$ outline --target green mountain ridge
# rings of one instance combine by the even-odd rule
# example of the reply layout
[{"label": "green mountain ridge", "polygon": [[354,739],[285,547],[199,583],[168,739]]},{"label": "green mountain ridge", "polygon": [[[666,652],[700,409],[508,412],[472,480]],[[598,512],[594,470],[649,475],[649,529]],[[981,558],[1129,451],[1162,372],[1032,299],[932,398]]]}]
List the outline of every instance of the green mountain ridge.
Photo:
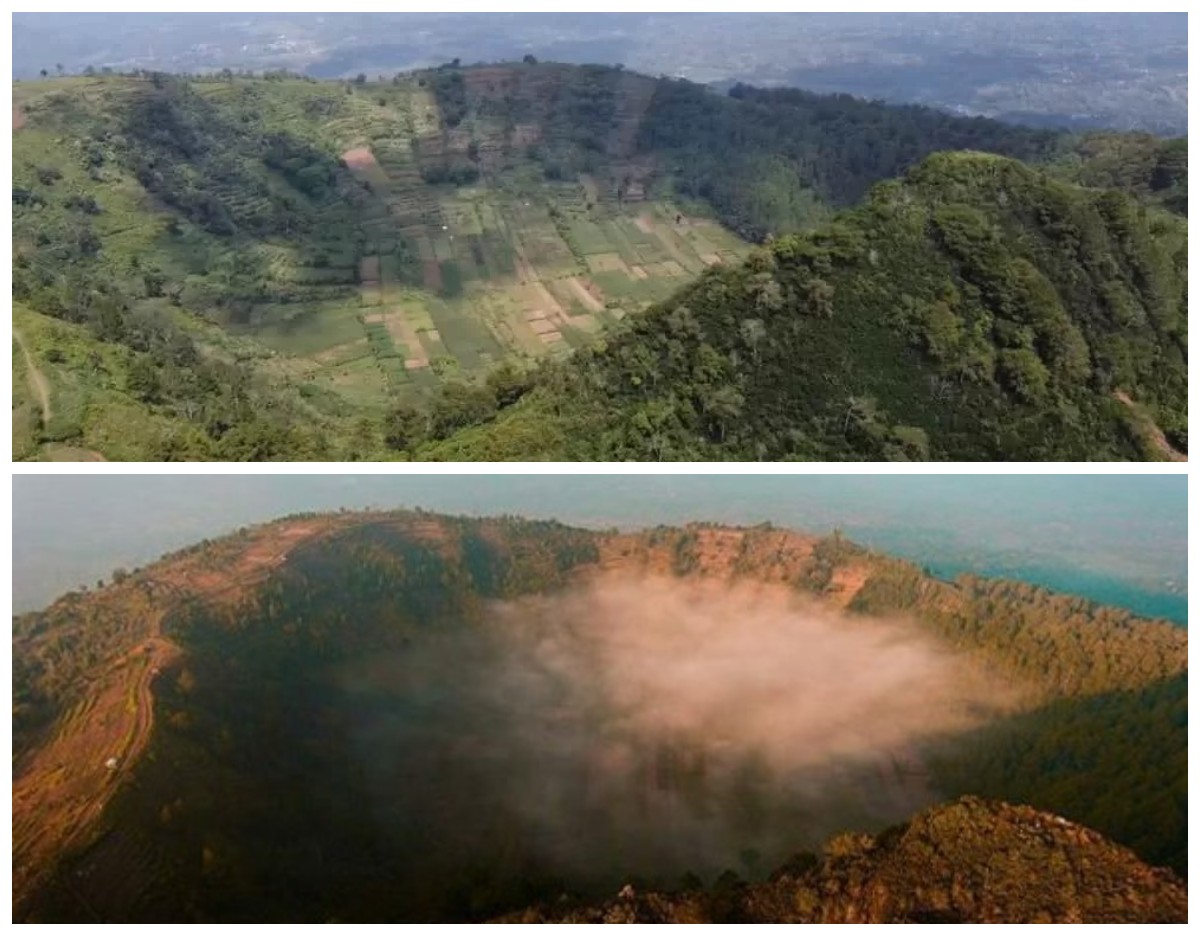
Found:
[{"label": "green mountain ridge", "polygon": [[880,184],[863,205],[812,233],[780,237],[738,269],[711,271],[696,284],[626,326],[626,330],[543,375],[541,387],[494,424],[419,453],[454,459],[830,459],[1083,460],[1163,457],[1138,409],[1118,396],[1138,401],[1178,448],[1186,448],[1186,223],[1114,191],[1094,192],[1070,186],[1017,162],[980,154],[941,154],[929,158],[901,181]]},{"label": "green mountain ridge", "polygon": [[[1075,137],[834,96],[737,87],[731,95],[613,68],[527,63],[432,69],[381,82],[320,82],[289,76],[107,76],[18,83],[14,88],[14,297],[32,370],[14,354],[14,449],[21,458],[209,459],[520,458],[1165,457],[1186,446],[1181,312],[1186,223],[1167,212],[1186,213],[1186,144],[1128,133]],[[762,400],[742,371],[769,373],[780,353],[806,368],[799,385]],[[1005,207],[983,157],[929,155],[967,147],[1032,161],[1037,169],[1000,171],[1018,204]],[[591,374],[596,356],[641,344],[632,373]],[[885,178],[908,170],[907,180],[877,189],[862,207],[834,217]],[[740,268],[748,246],[730,231],[776,242]],[[689,301],[701,322],[661,323]],[[1074,181],[1126,191],[1103,198],[1072,187]],[[733,421],[756,430],[753,442],[727,436]],[[535,401],[570,392],[561,413]],[[863,269],[859,239],[882,265]],[[893,201],[915,197],[929,216]],[[106,427],[124,423],[129,436],[118,440]],[[652,389],[636,368],[656,368]]]}]

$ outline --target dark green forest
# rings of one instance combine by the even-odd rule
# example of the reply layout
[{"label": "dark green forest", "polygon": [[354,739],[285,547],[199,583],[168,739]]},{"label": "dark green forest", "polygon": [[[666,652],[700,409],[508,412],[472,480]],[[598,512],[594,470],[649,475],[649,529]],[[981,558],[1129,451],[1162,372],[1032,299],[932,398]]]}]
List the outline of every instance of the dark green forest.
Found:
[{"label": "dark green forest", "polygon": [[919,106],[893,106],[842,95],[820,95],[795,89],[761,89],[738,84],[724,97],[688,81],[670,81],[660,84],[638,140],[644,150],[663,153],[679,190],[710,204],[724,224],[754,241],[807,228],[824,213],[858,203],[877,181],[898,176],[934,152],[956,150],[989,152],[1024,160],[1046,161],[1064,142],[1060,134],[1011,126],[982,118],[966,119]]}]

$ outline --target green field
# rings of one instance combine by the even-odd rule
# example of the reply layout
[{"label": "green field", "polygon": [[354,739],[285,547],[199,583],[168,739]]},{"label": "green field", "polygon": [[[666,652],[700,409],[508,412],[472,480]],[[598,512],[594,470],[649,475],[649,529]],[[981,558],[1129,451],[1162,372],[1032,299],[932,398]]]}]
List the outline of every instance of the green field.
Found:
[{"label": "green field", "polygon": [[[253,320],[237,330],[255,335],[278,352],[313,358],[319,365],[311,378],[360,399],[370,395],[364,383],[352,383],[338,352],[363,337],[386,380],[370,382],[380,394],[417,396],[446,378],[481,374],[507,359],[529,359],[578,347],[600,328],[665,297],[710,264],[737,261],[747,245],[709,219],[687,216],[665,201],[625,205],[586,200],[582,182],[514,193],[503,178],[461,189],[426,185],[391,139],[386,146],[360,148],[354,170],[386,208],[370,214],[368,249],[357,266],[286,267],[291,281],[321,285],[342,298],[287,307],[256,306]],[[362,259],[378,277],[362,278]]]},{"label": "green field", "polygon": [[[276,167],[244,154],[237,172],[195,183],[218,201],[239,233],[224,238],[175,216],[144,192],[121,160],[103,153],[101,168],[85,171],[68,139],[109,139],[117,117],[150,91],[138,79],[76,79],[18,84],[13,95],[24,124],[14,133],[14,184],[36,186],[36,175],[51,167],[62,176],[55,191],[94,191],[100,211],[90,223],[103,244],[102,260],[136,282],[145,268],[160,272],[175,306],[220,326],[238,340],[256,345],[273,372],[306,386],[306,393],[331,393],[353,406],[378,413],[401,401],[417,402],[447,379],[478,378],[504,361],[526,362],[581,346],[604,327],[661,299],[712,264],[737,260],[748,246],[710,219],[687,215],[666,200],[613,198],[611,185],[585,173],[552,181],[512,143],[512,126],[498,116],[473,113],[455,128],[446,126],[435,97],[420,79],[410,78],[363,88],[298,80],[192,80],[187,101],[221,134],[230,123],[300,141],[342,164],[339,180],[320,192],[298,191]],[[472,178],[447,181],[429,177],[433,166],[470,166]],[[291,205],[298,220],[296,233],[277,221],[279,205]],[[52,202],[37,223],[75,224],[69,212],[49,218]],[[272,218],[277,230],[247,237],[263,218]],[[14,238],[29,243],[37,229],[14,226]],[[138,305],[157,308],[166,302],[148,297]]]}]

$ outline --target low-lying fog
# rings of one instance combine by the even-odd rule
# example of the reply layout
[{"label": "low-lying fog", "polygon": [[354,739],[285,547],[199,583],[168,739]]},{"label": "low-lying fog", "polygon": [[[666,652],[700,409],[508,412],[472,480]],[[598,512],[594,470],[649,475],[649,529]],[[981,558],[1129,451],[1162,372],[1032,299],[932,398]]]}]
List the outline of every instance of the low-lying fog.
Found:
[{"label": "low-lying fog", "polygon": [[729,867],[746,876],[770,871],[790,854],[849,828],[880,829],[937,800],[917,754],[923,740],[966,727],[1007,706],[1011,694],[901,621],[867,620],[815,607],[784,587],[606,576],[566,592],[493,605],[485,617],[483,638],[475,627],[421,642],[402,659],[370,661],[342,673],[356,711],[368,712],[355,738],[380,823],[403,823],[410,837],[425,843],[426,870],[469,860],[551,870],[569,886],[642,877],[674,885],[687,871],[709,878]]}]

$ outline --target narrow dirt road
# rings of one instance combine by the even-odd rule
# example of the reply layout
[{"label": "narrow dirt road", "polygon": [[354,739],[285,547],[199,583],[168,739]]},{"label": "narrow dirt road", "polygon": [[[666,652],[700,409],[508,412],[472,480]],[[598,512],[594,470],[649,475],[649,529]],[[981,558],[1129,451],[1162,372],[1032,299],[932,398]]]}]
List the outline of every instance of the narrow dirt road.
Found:
[{"label": "narrow dirt road", "polygon": [[1151,442],[1160,455],[1170,461],[1177,462],[1187,462],[1187,455],[1178,451],[1172,446],[1159,426],[1150,419],[1124,391],[1118,390],[1113,393],[1114,398],[1127,407],[1138,421],[1143,424],[1150,436]]},{"label": "narrow dirt road", "polygon": [[50,385],[44,374],[38,367],[21,334],[17,329],[13,327],[13,335],[20,346],[25,357],[30,387],[38,401],[43,414],[43,424],[48,423],[52,417],[52,413],[50,401]]}]

